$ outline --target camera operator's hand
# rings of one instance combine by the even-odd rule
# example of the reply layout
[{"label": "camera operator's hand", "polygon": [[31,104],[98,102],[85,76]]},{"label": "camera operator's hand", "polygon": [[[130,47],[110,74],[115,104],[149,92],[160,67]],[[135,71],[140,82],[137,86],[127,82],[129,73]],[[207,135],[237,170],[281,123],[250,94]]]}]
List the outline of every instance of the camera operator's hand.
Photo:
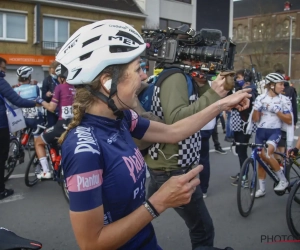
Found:
[{"label": "camera operator's hand", "polygon": [[235,108],[239,111],[242,111],[248,108],[249,108],[250,102],[249,98],[252,96],[249,92],[251,92],[251,90],[250,88],[246,88],[242,90],[240,90],[231,95],[224,98],[219,101],[220,109],[224,111],[225,110],[232,110],[230,109]]},{"label": "camera operator's hand", "polygon": [[220,73],[214,81],[212,81],[211,88],[221,97],[225,97],[227,94],[229,92],[224,89],[224,85],[226,81],[226,80],[225,76],[221,76]]},{"label": "camera operator's hand", "polygon": [[149,200],[156,209],[158,213],[161,213],[167,209],[181,206],[190,202],[192,194],[193,194],[200,182],[198,175],[202,170],[204,166],[200,165],[187,173],[182,175],[172,177],[159,188],[159,190],[150,197]]}]

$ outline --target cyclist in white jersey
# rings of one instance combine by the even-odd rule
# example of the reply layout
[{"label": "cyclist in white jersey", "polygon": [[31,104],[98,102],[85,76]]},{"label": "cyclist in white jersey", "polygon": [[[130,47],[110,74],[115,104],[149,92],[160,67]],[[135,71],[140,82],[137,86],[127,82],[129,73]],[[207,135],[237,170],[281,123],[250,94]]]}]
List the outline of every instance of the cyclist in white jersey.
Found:
[{"label": "cyclist in white jersey", "polygon": [[[276,191],[281,191],[286,189],[289,184],[278,162],[274,157],[273,154],[276,149],[277,145],[281,138],[281,128],[283,124],[292,124],[292,107],[289,98],[281,94],[284,89],[284,80],[283,76],[277,73],[271,73],[266,76],[266,84],[267,92],[258,96],[255,101],[253,114],[252,118],[254,122],[256,122],[258,128],[256,134],[255,143],[260,144],[266,142],[268,145],[267,154],[262,150],[261,158],[272,167],[280,181],[274,189]],[[266,173],[263,168],[259,165],[258,171],[259,181],[259,188],[255,195],[256,198],[264,196],[266,192],[265,189],[265,185]]]},{"label": "cyclist in white jersey", "polygon": [[[38,87],[39,86],[33,85],[31,83],[31,75],[33,71],[33,67],[23,66],[19,68],[18,67],[17,74],[19,83],[18,87],[14,88],[14,91],[18,93],[22,98],[29,100],[35,100],[40,95],[40,91]],[[27,127],[33,129],[34,131],[37,127],[37,125],[43,123],[42,111],[42,107],[34,107],[32,108],[22,108],[23,113]]]}]

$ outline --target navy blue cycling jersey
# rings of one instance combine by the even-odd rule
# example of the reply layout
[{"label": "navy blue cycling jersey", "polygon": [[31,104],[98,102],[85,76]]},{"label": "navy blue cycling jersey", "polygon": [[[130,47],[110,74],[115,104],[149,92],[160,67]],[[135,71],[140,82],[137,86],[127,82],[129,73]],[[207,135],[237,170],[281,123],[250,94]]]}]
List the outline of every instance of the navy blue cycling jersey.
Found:
[{"label": "navy blue cycling jersey", "polygon": [[[132,136],[138,139],[142,138],[149,126],[149,121],[138,116],[132,111],[125,111],[123,119],[114,120],[103,117],[85,114],[80,125],[69,132],[62,146],[62,164],[69,192],[70,204],[70,210],[78,212],[90,210],[103,205],[104,209],[104,224],[106,225],[118,220],[128,215],[142,205],[145,199],[146,164],[139,150],[133,141]],[[146,227],[120,249],[160,249],[157,245],[155,234],[151,222]]]}]

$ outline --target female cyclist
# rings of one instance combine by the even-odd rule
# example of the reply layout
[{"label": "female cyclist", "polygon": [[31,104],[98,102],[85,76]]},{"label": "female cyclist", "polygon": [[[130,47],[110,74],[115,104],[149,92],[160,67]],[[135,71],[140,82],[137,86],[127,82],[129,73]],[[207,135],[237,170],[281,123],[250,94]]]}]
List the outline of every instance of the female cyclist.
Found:
[{"label": "female cyclist", "polygon": [[[292,124],[292,110],[289,98],[281,94],[284,89],[284,80],[283,76],[277,73],[271,73],[266,76],[266,86],[267,92],[258,96],[255,101],[254,106],[254,110],[252,120],[257,123],[257,127],[255,143],[262,144],[265,142],[268,144],[267,155],[263,150],[261,155],[263,160],[269,164],[280,180],[278,184],[274,189],[276,191],[281,191],[288,187],[288,182],[278,162],[274,157],[273,154],[281,137],[281,128],[284,123],[290,125]],[[259,183],[259,190],[256,191],[255,197],[262,197],[266,194],[265,185],[266,173],[263,168],[259,165],[258,171]]]},{"label": "female cyclist", "polygon": [[[38,86],[34,85],[31,84],[31,75],[33,71],[33,68],[28,66],[23,66],[19,68],[18,67],[17,73],[19,85],[18,87],[14,88],[14,91],[18,93],[20,97],[21,97],[28,100],[34,100],[38,97],[40,96],[40,90]],[[37,125],[42,123],[43,121],[42,112],[42,108],[40,107],[35,107],[31,108],[24,108],[22,109],[26,124],[27,128],[32,128],[34,131],[37,127]]]},{"label": "female cyclist", "polygon": [[[146,164],[132,137],[153,142],[175,143],[188,137],[198,131],[223,110],[227,110],[234,107],[245,110],[249,105],[248,92],[244,90],[211,105],[201,112],[170,125],[143,119],[131,110],[137,106],[136,91],[141,87],[141,81],[147,77],[141,69],[139,56],[144,50],[146,45],[137,31],[131,26],[123,22],[114,20],[103,20],[83,27],[73,34],[58,53],[56,60],[62,64],[62,71],[67,77],[67,83],[77,85],[76,94],[73,106],[74,117],[66,132],[60,139],[62,143],[62,165],[68,188],[70,201],[70,216],[73,229],[78,243],[81,249],[159,249],[151,221],[168,208],[180,206],[189,202],[192,194],[199,183],[198,174],[201,170],[201,166],[196,167],[184,175],[173,177],[146,201],[145,196]],[[223,86],[224,80],[220,75],[214,83]],[[205,249],[216,249],[211,247]]]},{"label": "female cyclist", "polygon": [[40,98],[35,101],[40,104],[50,112],[54,112],[58,108],[59,117],[57,122],[54,126],[49,128],[37,138],[35,145],[37,155],[39,159],[40,163],[42,167],[42,171],[37,175],[37,178],[42,179],[49,179],[52,177],[51,173],[49,169],[48,161],[46,156],[45,145],[46,144],[56,143],[57,140],[62,134],[65,130],[65,128],[70,122],[73,117],[72,106],[74,99],[75,94],[75,90],[74,86],[67,83],[65,78],[61,73],[61,65],[58,65],[55,71],[55,73],[58,77],[60,84],[55,88],[53,96],[50,103],[47,102]]}]

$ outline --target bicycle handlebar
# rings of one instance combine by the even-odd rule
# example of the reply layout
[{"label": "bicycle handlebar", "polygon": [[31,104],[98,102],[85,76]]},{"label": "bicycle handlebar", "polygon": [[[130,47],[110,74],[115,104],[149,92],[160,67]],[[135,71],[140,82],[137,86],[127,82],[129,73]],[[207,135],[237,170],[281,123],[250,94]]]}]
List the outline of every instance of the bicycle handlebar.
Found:
[{"label": "bicycle handlebar", "polygon": [[267,143],[263,144],[249,143],[245,143],[235,142],[236,141],[232,142],[231,146],[241,145],[245,145],[251,147],[251,148],[256,147],[263,147],[268,148],[268,144]]},{"label": "bicycle handlebar", "polygon": [[31,133],[36,134],[38,134],[39,133],[41,129],[46,130],[46,127],[41,125],[37,125],[37,129]]}]

